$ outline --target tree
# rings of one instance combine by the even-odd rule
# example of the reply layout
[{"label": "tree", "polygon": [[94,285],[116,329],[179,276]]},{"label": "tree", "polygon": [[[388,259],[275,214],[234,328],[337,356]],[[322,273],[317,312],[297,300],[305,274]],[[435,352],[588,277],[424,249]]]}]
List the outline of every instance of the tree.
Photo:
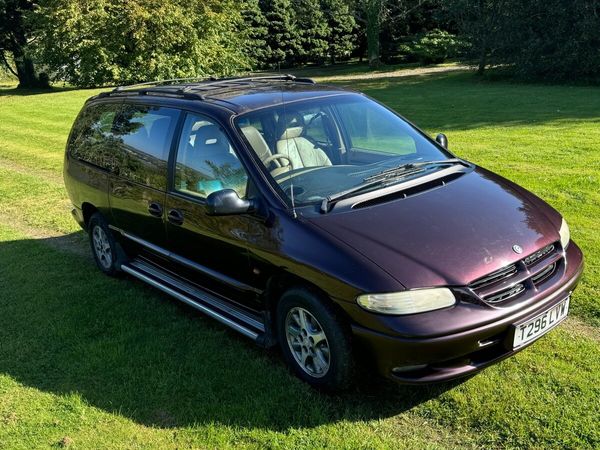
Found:
[{"label": "tree", "polygon": [[297,55],[301,54],[302,50],[301,46],[302,42],[302,38],[290,0],[260,0],[261,9],[268,23],[268,32],[266,40],[267,63],[276,67],[280,64],[286,68],[292,65]]},{"label": "tree", "polygon": [[326,18],[329,30],[329,34],[327,38],[328,49],[327,50],[331,63],[334,64],[337,59],[349,56],[355,46],[354,43],[356,22],[354,17],[347,2],[343,0],[321,0],[321,8]]},{"label": "tree", "polygon": [[512,0],[449,0],[446,5],[447,10],[451,18],[457,25],[461,35],[470,42],[472,51],[471,55],[477,57],[478,73],[483,74],[489,58],[499,51],[509,36],[505,35],[510,22],[509,16],[512,8],[516,2]]},{"label": "tree", "polygon": [[[32,56],[29,50],[29,46],[31,39],[31,27],[27,19],[27,15],[33,10],[34,5],[33,1],[25,0],[0,0],[0,63],[10,72],[18,78],[19,82],[18,88],[31,88],[48,87],[48,82],[46,77],[37,74]],[[9,58],[14,61],[14,69],[9,62]]]},{"label": "tree", "polygon": [[266,41],[268,33],[268,23],[260,7],[258,0],[243,0],[241,12],[242,18],[242,22],[240,31],[243,35],[243,40],[245,48],[245,52],[251,59],[254,65],[263,68],[267,62],[267,56]]},{"label": "tree", "polygon": [[412,12],[420,7],[429,0],[356,0],[356,10],[358,20],[364,23],[366,27],[367,47],[367,55],[370,68],[378,67],[381,63],[381,44],[380,39],[384,24],[391,22],[405,19]]},{"label": "tree", "polygon": [[385,10],[385,4],[386,0],[362,0],[366,21],[367,53],[367,57],[370,68],[377,68],[380,64],[380,40],[381,26],[384,18]]},{"label": "tree", "polygon": [[538,79],[564,81],[577,80],[600,81],[600,3],[596,0],[529,0],[521,3],[513,0],[508,12],[502,16],[502,33],[498,37],[496,54],[490,56],[493,63],[501,64],[509,69],[516,76],[528,79],[534,78]]},{"label": "tree", "polygon": [[583,80],[600,81],[600,2],[592,0],[450,0],[443,3],[451,19],[455,22],[460,34],[468,40],[471,46],[471,54],[466,56],[477,58],[478,73],[483,74],[487,66],[502,66],[504,71],[520,77],[529,79],[533,78],[551,80]]},{"label": "tree", "polygon": [[295,13],[296,21],[300,34],[300,52],[295,59],[295,63],[305,63],[310,61],[320,63],[326,58],[328,49],[328,43],[329,31],[327,18],[321,9],[320,0],[293,0],[292,6]]},{"label": "tree", "polygon": [[159,0],[129,0],[125,2],[118,0],[47,0],[36,11],[34,19],[40,39],[38,49],[40,57],[52,71],[53,76],[79,86],[91,86],[170,78],[217,75],[227,75],[250,68],[250,58],[244,54],[244,47],[239,30],[242,19],[240,12],[233,0],[177,0],[166,2]]}]

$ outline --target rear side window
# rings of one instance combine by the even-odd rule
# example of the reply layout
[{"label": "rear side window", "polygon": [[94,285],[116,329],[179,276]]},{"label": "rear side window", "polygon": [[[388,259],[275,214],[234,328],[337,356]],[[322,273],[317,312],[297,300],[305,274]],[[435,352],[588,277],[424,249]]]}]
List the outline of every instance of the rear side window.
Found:
[{"label": "rear side window", "polygon": [[87,107],[79,117],[73,131],[71,140],[69,146],[69,150],[72,156],[80,160],[108,170],[114,169],[114,156],[113,149],[115,148],[116,138],[113,132],[114,122],[118,111],[119,105],[115,104],[100,104]]},{"label": "rear side window", "polygon": [[167,161],[170,146],[179,113],[176,109],[147,105],[124,104],[116,120],[114,131],[120,144],[117,156],[118,172],[121,177],[158,189],[166,189]]}]

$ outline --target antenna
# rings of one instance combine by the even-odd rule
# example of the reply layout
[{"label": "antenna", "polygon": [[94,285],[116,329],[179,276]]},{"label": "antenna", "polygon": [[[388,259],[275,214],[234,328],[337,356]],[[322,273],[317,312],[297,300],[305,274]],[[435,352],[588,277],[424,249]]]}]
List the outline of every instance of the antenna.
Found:
[{"label": "antenna", "polygon": [[[283,120],[284,130],[283,132],[285,137],[286,142],[287,156],[289,157],[290,153],[289,146],[289,139],[287,139],[287,117],[284,98],[283,89],[284,83],[280,87],[281,100],[282,104]],[[290,197],[292,209],[293,218],[297,218],[297,214],[295,208],[294,190],[293,181],[291,181],[290,186]],[[277,64],[278,68],[278,72],[281,77],[281,72],[280,63],[279,60]]]}]

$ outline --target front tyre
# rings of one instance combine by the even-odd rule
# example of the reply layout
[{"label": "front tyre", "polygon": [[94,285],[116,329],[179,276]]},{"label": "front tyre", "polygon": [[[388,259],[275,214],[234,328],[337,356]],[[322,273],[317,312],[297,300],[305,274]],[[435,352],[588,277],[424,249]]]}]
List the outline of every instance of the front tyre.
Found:
[{"label": "front tyre", "polygon": [[107,223],[101,214],[95,212],[90,219],[88,225],[89,234],[91,247],[95,262],[102,272],[110,276],[117,276],[120,272],[120,266],[117,245]]},{"label": "front tyre", "polygon": [[331,305],[326,300],[304,288],[292,288],[284,293],[279,302],[277,310],[277,326],[279,341],[284,357],[289,365],[298,377],[315,387],[328,391],[338,391],[346,389],[352,384],[354,368],[350,333],[342,320]]}]

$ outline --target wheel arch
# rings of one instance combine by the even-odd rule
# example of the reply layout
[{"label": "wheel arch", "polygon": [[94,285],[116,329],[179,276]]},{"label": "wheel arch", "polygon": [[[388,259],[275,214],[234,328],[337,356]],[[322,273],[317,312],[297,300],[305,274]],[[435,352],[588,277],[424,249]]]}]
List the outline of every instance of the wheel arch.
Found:
[{"label": "wheel arch", "polygon": [[352,321],[350,317],[342,307],[328,294],[324,290],[313,283],[303,278],[288,272],[281,272],[271,276],[267,282],[266,289],[264,293],[265,310],[268,315],[269,325],[270,330],[275,341],[278,340],[276,327],[274,322],[279,301],[284,293],[289,290],[296,287],[305,289],[321,299],[334,310],[337,316],[341,318],[349,330]]},{"label": "wheel arch", "polygon": [[84,202],[81,207],[84,221],[84,224],[87,230],[88,227],[90,218],[91,218],[94,213],[98,212],[98,209],[92,204],[88,202]]}]

